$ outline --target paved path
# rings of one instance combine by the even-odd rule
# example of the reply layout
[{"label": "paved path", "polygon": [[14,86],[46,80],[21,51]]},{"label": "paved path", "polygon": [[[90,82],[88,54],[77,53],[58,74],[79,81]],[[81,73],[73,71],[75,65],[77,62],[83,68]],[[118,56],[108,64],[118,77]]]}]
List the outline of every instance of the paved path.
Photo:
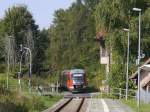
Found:
[{"label": "paved path", "polygon": [[92,98],[94,99],[90,99],[88,103],[88,106],[86,112],[132,112],[132,110],[128,107],[120,102],[119,100],[107,99],[100,99]]}]

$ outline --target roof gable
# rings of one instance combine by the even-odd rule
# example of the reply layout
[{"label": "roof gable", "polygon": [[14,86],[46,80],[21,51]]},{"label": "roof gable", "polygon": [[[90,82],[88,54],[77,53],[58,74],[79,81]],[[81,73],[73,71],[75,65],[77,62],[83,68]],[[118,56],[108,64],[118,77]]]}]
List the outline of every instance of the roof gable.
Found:
[{"label": "roof gable", "polygon": [[[138,73],[138,71],[137,71],[131,75],[130,79],[135,79]],[[141,66],[141,67],[145,65],[150,64],[150,58]]]}]

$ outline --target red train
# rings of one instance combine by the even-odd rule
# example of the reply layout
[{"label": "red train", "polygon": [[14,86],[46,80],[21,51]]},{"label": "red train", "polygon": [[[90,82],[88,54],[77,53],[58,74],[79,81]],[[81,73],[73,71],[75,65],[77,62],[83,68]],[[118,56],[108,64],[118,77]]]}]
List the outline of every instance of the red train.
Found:
[{"label": "red train", "polygon": [[72,69],[70,70],[64,70],[61,75],[60,78],[60,85],[62,88],[66,88],[70,91],[75,92],[82,91],[82,93],[85,89],[86,91],[87,83],[86,74],[85,70],[81,69]]}]

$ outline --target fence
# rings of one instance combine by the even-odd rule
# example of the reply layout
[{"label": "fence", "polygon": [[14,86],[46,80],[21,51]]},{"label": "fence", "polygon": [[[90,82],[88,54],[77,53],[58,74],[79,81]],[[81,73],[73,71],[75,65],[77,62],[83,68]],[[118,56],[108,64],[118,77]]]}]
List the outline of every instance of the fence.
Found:
[{"label": "fence", "polygon": [[146,91],[141,88],[140,91],[140,97],[141,101],[143,101],[145,103],[150,103],[150,93]]},{"label": "fence", "polygon": [[[100,92],[100,96],[103,97],[110,97],[114,98],[123,99],[126,97],[126,89],[118,88],[115,88],[111,89],[103,91]],[[141,88],[140,91],[140,101],[142,101],[144,103],[150,103],[150,93],[147,92]],[[138,96],[137,91],[138,90],[130,90],[132,89],[128,90],[128,93],[127,98],[129,99],[133,99],[137,100],[137,94]]]},{"label": "fence", "polygon": [[[126,89],[118,88],[112,88],[114,89],[111,88],[106,91],[101,91],[100,94],[101,97],[110,97],[115,98],[122,99],[126,97]],[[127,98],[131,98],[136,99],[136,90],[128,90],[128,93]]]},{"label": "fence", "polygon": [[39,95],[44,95],[55,94],[59,94],[59,86],[57,85],[52,85],[48,86],[39,86],[35,87],[34,91],[35,89],[37,91]]},{"label": "fence", "polygon": [[32,87],[26,86],[13,85],[9,85],[9,88],[7,88],[4,86],[1,87],[5,88],[10,91],[14,91],[21,92],[25,94],[27,93],[28,94],[43,95],[55,94],[56,96],[56,94],[59,95],[59,87],[60,86],[56,85],[51,84],[50,86],[40,86],[42,85],[34,86],[30,86]]}]

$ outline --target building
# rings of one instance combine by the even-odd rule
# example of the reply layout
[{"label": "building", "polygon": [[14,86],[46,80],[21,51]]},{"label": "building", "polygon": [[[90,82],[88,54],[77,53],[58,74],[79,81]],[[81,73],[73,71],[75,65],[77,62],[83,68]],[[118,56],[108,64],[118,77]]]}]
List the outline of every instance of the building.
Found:
[{"label": "building", "polygon": [[[141,71],[140,78],[140,94],[141,100],[145,102],[146,103],[150,103],[150,58],[139,68],[141,68],[140,73]],[[129,78],[135,81],[137,85],[138,76],[138,72],[137,71]]]}]

